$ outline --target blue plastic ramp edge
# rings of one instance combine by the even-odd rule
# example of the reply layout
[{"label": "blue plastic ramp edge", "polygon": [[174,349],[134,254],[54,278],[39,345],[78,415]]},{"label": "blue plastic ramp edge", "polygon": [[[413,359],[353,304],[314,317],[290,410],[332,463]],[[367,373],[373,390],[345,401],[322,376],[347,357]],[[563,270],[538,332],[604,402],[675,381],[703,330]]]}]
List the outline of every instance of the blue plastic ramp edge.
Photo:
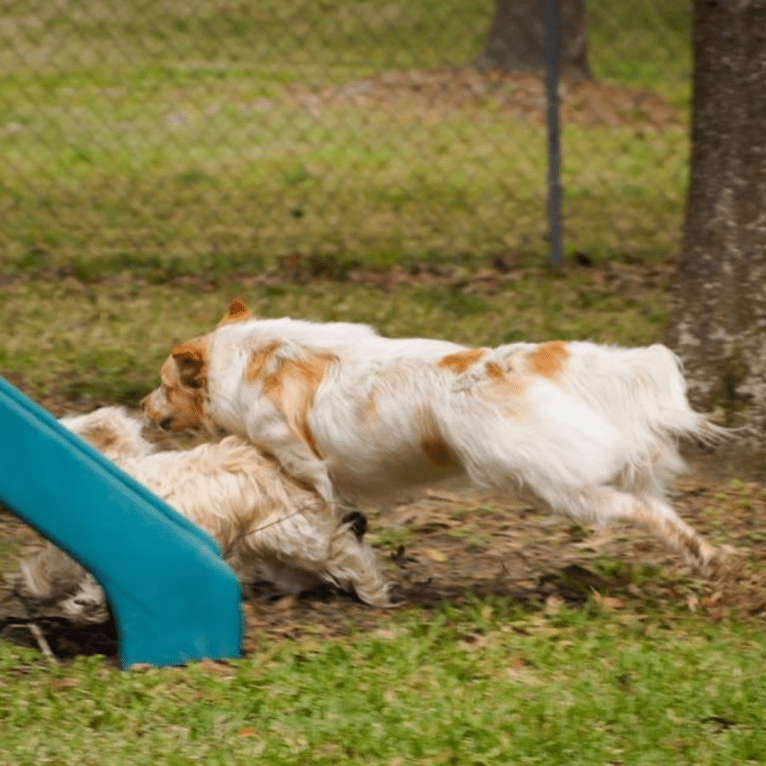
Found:
[{"label": "blue plastic ramp edge", "polygon": [[242,626],[239,579],[221,557],[217,544],[204,532],[66,428],[0,376],[0,503],[89,569],[106,592],[117,626],[122,667],[143,663],[161,666],[182,664],[205,658],[224,659],[241,656]]}]

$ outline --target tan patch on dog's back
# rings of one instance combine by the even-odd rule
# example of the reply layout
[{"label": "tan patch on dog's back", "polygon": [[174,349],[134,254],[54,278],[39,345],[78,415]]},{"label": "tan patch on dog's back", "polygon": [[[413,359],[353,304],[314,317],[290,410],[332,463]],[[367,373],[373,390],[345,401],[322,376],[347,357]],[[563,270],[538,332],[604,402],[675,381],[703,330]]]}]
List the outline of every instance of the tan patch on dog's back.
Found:
[{"label": "tan patch on dog's back", "polygon": [[334,355],[326,352],[316,352],[299,359],[278,359],[276,372],[264,377],[263,392],[284,415],[292,429],[306,446],[319,456],[315,441],[307,420],[316,393],[328,370],[337,360]]},{"label": "tan patch on dog's back", "polygon": [[361,403],[358,409],[358,417],[361,422],[366,425],[372,424],[376,421],[378,416],[377,393],[375,390],[371,390],[364,402]]},{"label": "tan patch on dog's back", "polygon": [[245,382],[252,383],[263,377],[264,377],[266,365],[271,360],[275,353],[282,344],[276,340],[264,346],[255,350],[244,373]]},{"label": "tan patch on dog's back", "polygon": [[504,371],[497,363],[489,361],[484,365],[487,376],[486,382],[481,386],[479,394],[486,403],[498,408],[503,416],[513,419],[523,416],[525,395],[530,382],[524,375],[510,371]]},{"label": "tan patch on dog's back", "polygon": [[456,462],[449,446],[443,436],[433,413],[430,408],[424,407],[418,412],[417,418],[420,434],[420,440],[423,451],[430,461],[437,466],[443,468],[455,467]]},{"label": "tan patch on dog's back", "polygon": [[479,359],[485,354],[485,349],[466,349],[443,357],[439,362],[439,367],[444,367],[449,369],[457,374],[462,374]]},{"label": "tan patch on dog's back", "polygon": [[565,343],[560,341],[551,341],[540,345],[530,356],[527,361],[527,368],[529,372],[550,378],[556,377],[562,371],[569,356],[570,355]]}]

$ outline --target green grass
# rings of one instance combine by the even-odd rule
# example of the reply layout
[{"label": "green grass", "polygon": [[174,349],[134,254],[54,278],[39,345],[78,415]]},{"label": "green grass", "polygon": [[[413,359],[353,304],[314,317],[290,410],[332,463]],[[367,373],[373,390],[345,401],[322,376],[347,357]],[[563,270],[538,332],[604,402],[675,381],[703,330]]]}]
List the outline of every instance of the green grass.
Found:
[{"label": "green grass", "polygon": [[760,674],[766,644],[761,630],[734,622],[712,624],[702,619],[608,614],[596,607],[524,615],[501,601],[474,601],[463,611],[448,606],[428,618],[413,610],[393,618],[388,628],[323,643],[310,638],[274,645],[263,640],[252,658],[221,666],[206,665],[123,674],[110,669],[96,658],[82,659],[69,666],[51,667],[27,651],[0,644],[0,713],[4,764],[185,764],[193,762],[237,764],[462,764],[708,764],[761,762],[766,755],[766,691]]},{"label": "green grass", "polygon": [[[406,258],[442,262],[462,259],[477,263],[497,252],[537,252],[545,236],[545,153],[540,129],[524,124],[508,126],[503,115],[487,116],[475,142],[463,145],[461,163],[439,151],[437,144],[475,128],[463,114],[446,119],[437,131],[429,131],[414,117],[393,125],[381,114],[380,123],[355,132],[359,144],[350,149],[328,144],[303,156],[288,140],[299,130],[294,120],[284,129],[285,145],[257,158],[246,136],[209,150],[201,164],[189,159],[199,142],[195,134],[173,137],[173,158],[154,155],[146,145],[141,156],[127,155],[109,165],[105,157],[82,166],[79,156],[59,155],[61,184],[45,180],[16,185],[6,181],[0,209],[7,223],[0,235],[1,256],[10,269],[71,266],[107,273],[119,270],[120,263],[156,265],[160,274],[234,272],[248,267],[273,268],[281,258],[295,253],[350,260],[381,269]],[[686,175],[686,136],[680,128],[636,142],[630,130],[568,128],[568,159],[564,167],[568,243],[596,257],[627,255],[655,261],[676,250]],[[496,155],[495,145],[502,140],[524,148],[521,154]],[[157,134],[157,152],[165,152],[171,137]],[[43,144],[25,154],[38,160],[47,153]],[[325,114],[327,132],[343,120]],[[53,155],[48,167],[57,168]]]},{"label": "green grass", "polygon": [[[469,63],[482,47],[492,14],[492,0],[475,3],[388,2],[258,3],[194,6],[175,0],[134,5],[120,0],[74,0],[65,5],[4,0],[0,38],[0,146],[5,168],[0,185],[0,263],[5,273],[67,267],[88,274],[111,274],[132,263],[152,270],[158,279],[196,272],[233,273],[248,267],[267,268],[296,252],[383,268],[403,259],[474,262],[508,251],[541,257],[545,250],[546,153],[544,128],[499,109],[492,99],[465,109],[421,99],[324,102],[311,93],[385,71],[417,71]],[[624,256],[660,261],[677,248],[686,173],[687,137],[683,126],[660,133],[639,123],[622,127],[566,127],[563,134],[567,248],[598,258]],[[688,97],[689,27],[685,4],[677,0],[655,11],[645,4],[598,0],[590,9],[591,58],[595,72],[606,81],[657,91],[684,109]]]},{"label": "green grass", "polygon": [[587,4],[589,19],[589,43],[591,63],[596,76],[605,80],[652,90],[659,93],[679,107],[686,107],[690,94],[692,8],[688,2],[652,2],[648,0],[596,0]]}]

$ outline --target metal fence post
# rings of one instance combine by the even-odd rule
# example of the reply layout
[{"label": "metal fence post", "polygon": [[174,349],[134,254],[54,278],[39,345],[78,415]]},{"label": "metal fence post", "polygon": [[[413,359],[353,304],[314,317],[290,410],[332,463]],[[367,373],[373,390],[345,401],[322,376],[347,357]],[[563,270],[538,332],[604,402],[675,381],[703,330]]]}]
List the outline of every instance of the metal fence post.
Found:
[{"label": "metal fence post", "polygon": [[558,0],[544,0],[544,44],[546,60],[546,88],[548,155],[548,222],[550,245],[548,263],[549,267],[557,269],[563,267],[562,226],[562,194],[560,178],[561,152],[560,145],[559,100],[558,88],[560,63],[560,28]]}]

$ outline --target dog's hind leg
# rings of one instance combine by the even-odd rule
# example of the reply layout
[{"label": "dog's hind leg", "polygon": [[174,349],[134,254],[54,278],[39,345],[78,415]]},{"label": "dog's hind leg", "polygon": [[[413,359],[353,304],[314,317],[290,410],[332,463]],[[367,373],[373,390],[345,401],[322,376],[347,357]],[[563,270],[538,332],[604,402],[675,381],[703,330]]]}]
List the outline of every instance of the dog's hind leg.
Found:
[{"label": "dog's hind leg", "polygon": [[724,556],[723,550],[712,545],[683,520],[664,499],[656,497],[638,497],[604,485],[596,486],[591,485],[567,492],[557,492],[555,496],[543,498],[553,510],[583,521],[600,523],[623,520],[633,523],[647,531],[681,553],[689,564],[700,570],[715,569]]},{"label": "dog's hind leg", "polygon": [[697,569],[714,573],[725,555],[723,550],[712,545],[678,516],[669,504],[664,500],[652,497],[635,501],[632,519],[635,523],[680,551],[689,564]]}]

